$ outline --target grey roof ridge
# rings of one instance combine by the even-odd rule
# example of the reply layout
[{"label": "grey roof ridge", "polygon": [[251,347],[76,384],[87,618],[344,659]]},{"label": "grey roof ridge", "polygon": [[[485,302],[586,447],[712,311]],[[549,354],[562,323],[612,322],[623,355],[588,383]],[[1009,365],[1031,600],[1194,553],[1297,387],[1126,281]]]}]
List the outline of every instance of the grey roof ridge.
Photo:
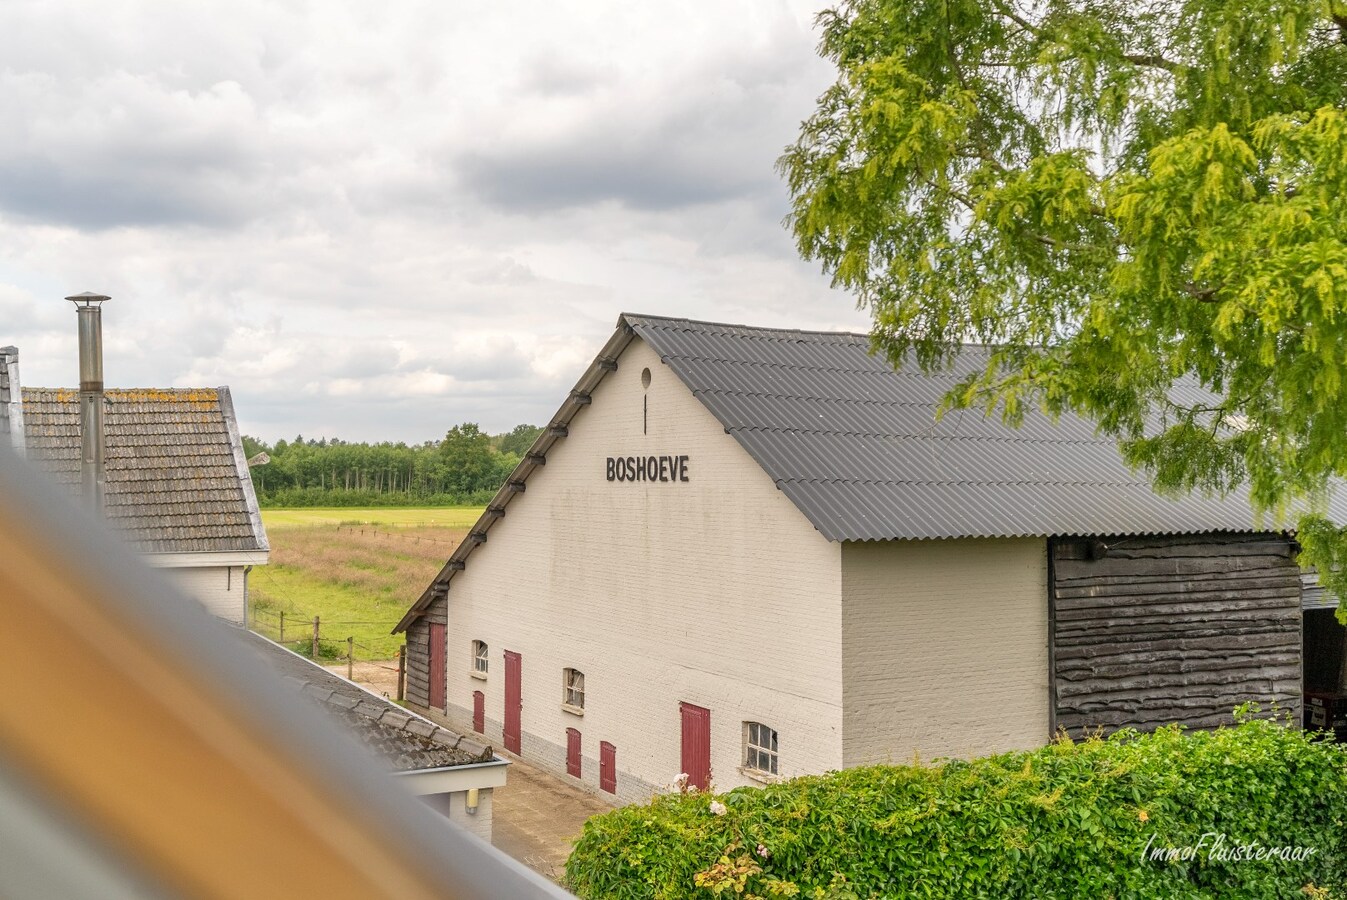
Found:
[{"label": "grey roof ridge", "polygon": [[683,317],[655,315],[623,312],[620,317],[621,322],[629,322],[633,320],[664,322],[744,330],[755,333],[746,337],[762,339],[775,339],[774,335],[804,335],[853,338],[869,341],[871,336],[863,332],[838,331],[821,329],[791,329],[692,319]]},{"label": "grey roof ridge", "polygon": [[220,386],[216,389],[225,422],[241,490],[243,494],[253,532],[258,544],[257,550],[269,550],[269,542],[260,513],[260,505],[253,486],[232,401],[232,395],[228,386]]},{"label": "grey roof ridge", "polygon": [[920,433],[862,431],[837,429],[813,429],[778,426],[738,425],[724,426],[727,434],[735,431],[796,433],[803,434],[826,434],[851,437],[856,436],[865,436],[908,439],[918,438],[942,441],[956,440],[968,442],[982,441],[995,443],[1068,445],[1075,444],[1089,445],[1093,446],[1099,444],[1099,440],[1073,439],[1054,439],[1026,437],[995,437],[980,435],[947,435],[934,434],[927,430]]},{"label": "grey roof ridge", "polygon": [[[364,693],[375,703],[386,708],[376,717],[361,709],[363,702],[359,701],[350,706],[332,701],[337,691],[314,682],[303,682],[302,691],[323,702],[356,713],[379,723],[440,744],[450,748],[482,757],[475,762],[506,761],[495,755],[493,748],[450,730],[406,708],[397,706],[386,698],[353,681],[349,680],[261,634],[248,630],[248,634],[289,654],[311,666],[326,678],[335,679]],[[390,712],[407,719],[397,724],[385,720]],[[414,730],[406,726],[414,722],[422,727]]]},{"label": "grey roof ridge", "polygon": [[785,477],[775,480],[780,484],[821,484],[842,483],[858,485],[924,485],[929,486],[944,485],[977,484],[993,486],[1038,486],[1049,485],[1068,487],[1094,487],[1098,486],[1123,487],[1149,486],[1149,482],[1141,481],[1127,481],[1063,480],[1043,481],[1032,479],[1002,480],[938,479],[882,479],[870,478],[862,479],[811,477]]}]

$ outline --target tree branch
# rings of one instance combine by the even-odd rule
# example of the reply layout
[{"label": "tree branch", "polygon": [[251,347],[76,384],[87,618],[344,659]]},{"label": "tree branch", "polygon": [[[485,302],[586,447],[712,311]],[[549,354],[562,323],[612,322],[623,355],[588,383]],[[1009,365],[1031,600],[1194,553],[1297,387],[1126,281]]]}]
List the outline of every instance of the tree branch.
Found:
[{"label": "tree branch", "polygon": [[1157,54],[1128,54],[1124,53],[1122,58],[1127,61],[1139,66],[1160,69],[1173,74],[1183,67],[1180,64]]},{"label": "tree branch", "polygon": [[1199,302],[1208,303],[1222,302],[1214,296],[1219,292],[1221,286],[1201,288],[1194,282],[1186,282],[1182,285],[1184,292]]}]

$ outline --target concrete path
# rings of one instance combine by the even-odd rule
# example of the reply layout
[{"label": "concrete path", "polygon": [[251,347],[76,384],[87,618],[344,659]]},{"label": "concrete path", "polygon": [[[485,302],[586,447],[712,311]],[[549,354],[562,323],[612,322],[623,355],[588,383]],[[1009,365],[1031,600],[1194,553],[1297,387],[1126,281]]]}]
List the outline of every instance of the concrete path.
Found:
[{"label": "concrete path", "polygon": [[[613,805],[596,795],[499,748],[494,748],[498,756],[510,760],[505,787],[493,789],[492,798],[492,843],[507,854],[554,881],[562,877],[566,860],[584,823],[589,817],[613,809]],[[462,732],[462,725],[436,713],[417,708],[418,712],[450,729]]]},{"label": "concrete path", "polygon": [[586,819],[614,808],[598,797],[512,755],[497,751],[512,762],[508,770],[506,786],[493,791],[493,843],[504,852],[553,880],[559,880],[564,872],[565,863]]}]

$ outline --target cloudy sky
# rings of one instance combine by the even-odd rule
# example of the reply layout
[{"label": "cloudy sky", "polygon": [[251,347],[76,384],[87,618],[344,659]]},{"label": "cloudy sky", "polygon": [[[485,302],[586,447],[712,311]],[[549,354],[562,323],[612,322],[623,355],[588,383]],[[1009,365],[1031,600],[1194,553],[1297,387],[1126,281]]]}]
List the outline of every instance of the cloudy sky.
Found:
[{"label": "cloudy sky", "polygon": [[260,2],[5,0],[0,15],[0,343],[19,346],[23,383],[38,386],[76,385],[75,314],[63,296],[88,289],[112,295],[103,316],[109,386],[231,386],[244,431],[271,440],[296,435],[417,441],[440,437],[455,422],[476,421],[492,432],[548,418],[625,310],[790,327],[865,329],[850,296],[831,290],[814,264],[800,261],[782,224],[787,195],[772,165],[833,74],[815,55],[814,15],[825,3],[763,0],[639,3],[598,0],[560,3]]}]

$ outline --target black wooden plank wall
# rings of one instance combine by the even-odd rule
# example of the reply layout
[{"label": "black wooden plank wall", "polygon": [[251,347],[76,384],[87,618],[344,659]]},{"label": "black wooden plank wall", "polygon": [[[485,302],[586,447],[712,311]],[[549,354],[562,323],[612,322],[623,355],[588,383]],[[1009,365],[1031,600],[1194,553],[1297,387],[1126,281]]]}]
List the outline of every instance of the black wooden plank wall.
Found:
[{"label": "black wooden plank wall", "polygon": [[409,703],[425,707],[429,707],[429,623],[447,623],[447,604],[445,596],[439,596],[427,607],[426,612],[406,629],[406,696]]},{"label": "black wooden plank wall", "polygon": [[1051,551],[1056,724],[1075,735],[1101,727],[1106,733],[1125,726],[1148,730],[1173,721],[1200,729],[1230,722],[1234,706],[1253,699],[1268,707],[1274,701],[1300,722],[1301,692],[1301,581],[1290,542],[1284,536],[1248,534],[1053,540]]}]

